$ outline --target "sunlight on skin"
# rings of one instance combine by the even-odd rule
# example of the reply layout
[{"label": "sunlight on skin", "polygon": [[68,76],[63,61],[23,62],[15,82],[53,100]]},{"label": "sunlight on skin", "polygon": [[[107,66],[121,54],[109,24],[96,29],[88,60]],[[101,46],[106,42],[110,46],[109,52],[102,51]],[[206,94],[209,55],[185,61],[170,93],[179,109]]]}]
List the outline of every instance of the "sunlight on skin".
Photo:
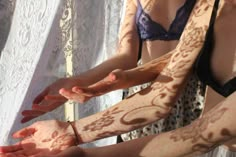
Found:
[{"label": "sunlight on skin", "polygon": [[[40,154],[56,154],[70,147],[70,146],[74,146],[76,142],[76,140],[73,129],[72,128],[68,123],[60,122],[54,120],[50,120],[45,123],[44,121],[40,122],[37,122],[30,126],[18,131],[14,133],[12,137],[16,139],[21,139],[21,142],[11,146],[1,146],[0,149],[0,153],[2,153],[7,154],[12,153],[16,155],[24,155],[28,156]],[[44,125],[48,125],[49,123],[50,127]],[[4,156],[5,155],[0,155],[0,157]]]}]

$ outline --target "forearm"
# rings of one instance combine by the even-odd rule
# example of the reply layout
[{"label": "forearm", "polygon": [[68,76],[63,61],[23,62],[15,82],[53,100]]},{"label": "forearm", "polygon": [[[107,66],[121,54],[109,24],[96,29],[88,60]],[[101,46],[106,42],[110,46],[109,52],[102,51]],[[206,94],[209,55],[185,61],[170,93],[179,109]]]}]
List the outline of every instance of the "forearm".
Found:
[{"label": "forearm", "polygon": [[[97,139],[119,134],[125,132],[141,127],[160,119],[165,117],[170,111],[180,92],[184,85],[188,75],[190,72],[195,60],[199,53],[204,41],[206,30],[206,26],[208,26],[209,20],[211,16],[212,8],[210,4],[206,3],[207,9],[203,15],[199,16],[193,14],[190,18],[181,37],[182,38],[173,53],[168,63],[158,76],[154,82],[151,86],[128,98],[115,105],[109,109],[89,117],[80,120],[76,122],[76,126],[81,137],[83,142],[89,142]],[[198,0],[193,10],[198,11],[198,7],[204,5]],[[204,19],[201,23],[197,22],[199,18]],[[197,30],[198,33],[193,33]]]},{"label": "forearm", "polygon": [[144,126],[167,116],[169,113],[178,95],[179,88],[170,89],[168,88],[174,86],[176,81],[172,81],[166,80],[162,81],[163,76],[159,76],[155,83],[151,86],[145,89],[122,101],[108,109],[102,112],[97,113],[93,115],[79,120],[74,123],[81,137],[81,140],[86,143],[94,140],[127,132]]},{"label": "forearm", "polygon": [[236,93],[234,93],[226,100],[215,106],[212,110],[207,113],[202,117],[196,120],[188,126],[181,128],[177,129],[173,131],[150,136],[115,145],[98,148],[89,149],[85,149],[85,157],[121,157],[125,156],[134,157],[140,156],[145,157],[192,157],[195,155],[203,154],[211,150],[222,143],[226,141],[231,139],[236,136],[236,128],[234,122],[236,118],[235,109],[236,111],[235,101]]},{"label": "forearm", "polygon": [[125,53],[119,54],[117,54],[113,57],[105,61],[99,65],[75,77],[82,80],[84,79],[87,81],[83,81],[87,83],[87,85],[90,85],[99,81],[109,74],[112,71],[116,69],[122,69],[126,70],[132,68],[133,68],[137,65],[133,62],[130,62],[132,56],[130,56],[124,52]]},{"label": "forearm", "polygon": [[133,2],[133,0],[128,0],[126,5],[124,22],[123,20],[121,27],[121,30],[119,34],[119,40],[117,45],[116,54],[115,56],[109,59],[98,66],[80,75],[80,77],[88,79],[89,85],[93,84],[99,81],[109,74],[112,71],[116,69],[121,69],[125,70],[133,68],[137,66],[138,53],[139,49],[139,39],[135,21],[136,21],[135,15],[137,10],[136,6]]},{"label": "forearm", "polygon": [[137,85],[149,82],[154,81],[164,68],[166,67],[167,63],[169,63],[171,57],[174,52],[175,51],[172,51],[168,53],[147,63],[135,68],[124,71],[126,78],[126,88]]}]

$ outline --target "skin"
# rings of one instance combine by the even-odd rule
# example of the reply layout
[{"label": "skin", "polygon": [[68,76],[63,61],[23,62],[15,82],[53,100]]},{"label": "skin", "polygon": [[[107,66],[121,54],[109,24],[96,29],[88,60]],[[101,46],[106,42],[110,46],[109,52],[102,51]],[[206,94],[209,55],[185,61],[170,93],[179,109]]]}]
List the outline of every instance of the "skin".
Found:
[{"label": "skin", "polygon": [[229,121],[229,119],[236,119],[235,112],[234,112],[236,108],[235,103],[236,99],[236,93],[234,93],[224,101],[218,104],[203,116],[195,121],[189,125],[185,127],[177,129],[173,131],[145,137],[109,146],[94,148],[82,149],[75,146],[70,148],[63,152],[56,155],[45,157],[112,157],[121,157],[125,156],[136,157],[156,157],[158,154],[158,157],[194,157],[192,156],[203,154],[207,152],[226,141],[230,140],[231,138],[236,136],[236,128],[233,121]]},{"label": "skin", "polygon": [[[75,83],[71,82],[71,78],[64,78],[63,85],[60,80],[59,80],[52,84],[39,95],[34,102],[32,106],[32,110],[26,110],[22,112],[24,117],[22,120],[23,123],[41,115],[51,111],[61,105],[66,101],[65,98],[68,99],[83,103],[87,101],[92,98],[90,95],[85,96],[81,94],[81,89],[90,86],[106,77],[111,71],[118,69],[126,70],[131,69],[137,66],[138,55],[139,41],[135,20],[135,16],[137,9],[137,0],[128,0],[126,10],[125,19],[122,24],[121,31],[119,35],[119,42],[116,55],[94,68],[78,76],[73,77],[74,82]],[[159,23],[167,30],[175,17],[177,9],[183,5],[186,0],[174,0],[176,1],[168,0],[141,0],[141,3],[145,12],[152,16],[151,18]],[[143,63],[146,63],[165,54],[170,51],[174,49],[178,43],[178,40],[167,41],[157,40],[155,41],[147,41],[143,42],[142,56],[141,58]]]},{"label": "skin", "polygon": [[[219,145],[227,141],[227,146],[232,150],[236,150],[231,145],[234,141],[230,140],[236,136],[236,128],[233,120],[236,118],[235,110],[236,108],[235,104],[236,100],[236,92],[232,93],[229,97],[225,98],[221,96],[208,87],[206,97],[206,107],[201,117],[188,126],[169,132],[142,138],[110,146],[82,150],[77,147],[72,147],[62,154],[55,155],[58,157],[71,157],[75,156],[86,157],[105,157],[103,156],[116,157],[126,156],[135,157],[150,157],[154,156],[163,157],[187,157],[202,154],[209,151]],[[215,24],[215,39],[216,45],[213,51],[212,64],[212,68],[220,83],[228,82],[226,81],[235,76],[234,66],[236,63],[236,59],[231,57],[231,53],[235,55],[236,51],[235,43],[236,39],[235,23],[231,19],[231,23],[227,25],[225,20],[229,20],[231,17],[235,17],[236,13],[235,1],[227,1],[226,5],[221,4],[221,15],[218,16],[218,20]],[[214,62],[221,62],[223,67],[231,67],[223,72],[229,75],[222,74],[219,68]],[[227,54],[224,58],[220,57],[222,53],[221,48],[228,49]],[[226,30],[232,33],[227,35],[228,40],[226,44],[224,41],[224,37]],[[221,27],[222,25],[227,26],[227,28]],[[223,61],[227,59],[227,63]]]},{"label": "skin", "polygon": [[[194,62],[203,44],[206,30],[209,20],[211,14],[212,4],[207,2],[202,1],[198,1],[191,17],[186,27],[179,44],[173,52],[169,61],[150,87],[142,91],[104,111],[79,120],[73,123],[79,138],[80,143],[83,143],[118,134],[132,130],[143,126],[165,117],[170,112],[171,108],[182,88]],[[23,144],[14,145],[12,146],[0,147],[1,152],[5,154],[1,155],[3,156],[7,154],[10,155],[27,156],[27,154],[33,150],[38,150],[37,144],[41,141],[51,142],[52,134],[48,133],[47,130],[55,130],[53,131],[62,130],[60,135],[67,135],[68,131],[64,126],[68,127],[68,123],[53,121],[42,121],[40,127],[36,124],[30,127],[30,129],[37,130],[37,133],[31,132],[27,134],[21,131],[18,133],[27,138],[22,139]],[[65,146],[64,140],[60,140],[55,147],[48,147],[48,145],[42,145],[41,149],[44,149],[49,155],[53,154],[54,150],[58,151],[61,146]],[[60,123],[60,128],[55,128],[56,123]],[[158,62],[153,61],[152,68],[155,64],[159,65]],[[30,154],[32,156],[43,155],[41,154]],[[35,139],[33,143],[26,140]],[[139,146],[142,147],[142,141]],[[201,124],[201,122],[197,122],[197,124]],[[202,8],[208,8],[203,10]],[[170,140],[166,141],[170,143]]]}]

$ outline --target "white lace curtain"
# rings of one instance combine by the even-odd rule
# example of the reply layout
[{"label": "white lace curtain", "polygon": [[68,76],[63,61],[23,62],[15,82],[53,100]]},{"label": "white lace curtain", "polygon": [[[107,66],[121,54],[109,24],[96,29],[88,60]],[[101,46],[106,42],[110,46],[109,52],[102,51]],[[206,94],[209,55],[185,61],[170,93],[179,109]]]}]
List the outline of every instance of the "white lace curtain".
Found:
[{"label": "white lace curtain", "polygon": [[[14,143],[10,136],[15,131],[34,122],[32,121],[23,125],[20,122],[22,111],[31,107],[31,103],[34,97],[47,85],[60,77],[65,77],[67,69],[65,65],[68,61],[67,57],[71,57],[72,65],[71,73],[75,75],[87,70],[93,67],[114,54],[123,3],[121,0],[60,0],[17,0],[15,6],[11,28],[8,36],[1,37],[0,45],[2,49],[0,61],[0,145],[6,145]],[[104,109],[113,104],[121,99],[121,92],[117,91],[105,96],[94,99],[90,101],[76,112],[76,116],[80,118]],[[63,106],[54,111],[34,120],[35,121],[45,119],[54,119],[65,120],[64,110]],[[0,20],[4,20],[12,15],[12,6],[2,9],[1,5],[10,0],[0,0]],[[96,142],[90,145],[98,145],[111,144],[115,142],[115,137],[109,139]],[[3,28],[0,27],[0,35],[4,29],[10,26]]]}]

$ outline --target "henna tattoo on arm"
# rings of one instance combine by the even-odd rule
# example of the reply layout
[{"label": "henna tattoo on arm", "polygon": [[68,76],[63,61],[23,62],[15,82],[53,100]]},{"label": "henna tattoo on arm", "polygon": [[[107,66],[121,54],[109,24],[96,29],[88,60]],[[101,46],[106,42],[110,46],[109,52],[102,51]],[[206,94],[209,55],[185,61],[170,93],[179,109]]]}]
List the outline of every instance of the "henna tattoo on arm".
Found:
[{"label": "henna tattoo on arm", "polygon": [[121,26],[121,31],[119,35],[118,52],[125,52],[129,51],[133,53],[138,53],[138,39],[139,41],[137,29],[135,24],[136,16],[135,18],[137,7],[134,3],[133,0],[127,0],[126,5],[125,13],[125,17],[123,22]]},{"label": "henna tattoo on arm", "polygon": [[96,120],[89,124],[84,127],[83,131],[96,131],[101,130],[105,127],[109,126],[114,123],[115,119],[115,116],[113,116],[119,113],[123,112],[123,110],[121,110],[117,107],[111,110],[106,111],[103,115],[102,113],[102,117],[100,119]]},{"label": "henna tattoo on arm", "polygon": [[[198,0],[194,8],[189,20],[181,37],[180,41],[175,50],[171,53],[167,55],[167,58],[163,58],[163,62],[159,62],[155,61],[151,62],[149,69],[153,69],[154,72],[160,70],[160,72],[155,80],[150,87],[147,88],[121,102],[114,112],[113,109],[109,109],[109,110],[102,114],[100,118],[85,126],[83,131],[92,131],[90,132],[98,131],[95,133],[98,138],[107,135],[113,135],[117,133],[123,132],[121,128],[123,127],[125,131],[130,131],[132,129],[143,126],[147,124],[165,117],[169,114],[173,104],[177,98],[179,94],[181,89],[184,85],[186,79],[191,70],[193,64],[203,44],[206,32],[206,28],[208,28],[212,7],[211,2],[214,0]],[[129,31],[125,31],[120,34],[129,37]],[[147,67],[142,66],[138,69],[141,71],[145,71]],[[198,22],[201,18],[206,19],[205,21]],[[128,27],[129,23],[127,20],[128,24],[124,24],[124,27]],[[158,70],[157,64],[163,68]],[[127,39],[121,37],[122,42]],[[222,115],[225,111],[223,109]],[[117,132],[115,131],[120,130]]]},{"label": "henna tattoo on arm", "polygon": [[[202,117],[198,119],[188,126],[184,127],[172,132],[171,136],[170,137],[174,142],[178,142],[180,141],[184,142],[186,141],[190,141],[192,146],[192,153],[201,153],[199,154],[205,153],[211,150],[217,146],[221,144],[222,140],[218,140],[213,136],[217,136],[211,131],[209,131],[211,125],[213,125],[222,118],[228,109],[222,106],[223,103],[221,103],[212,110]],[[232,135],[228,129],[224,128],[222,128],[220,132],[220,136],[222,136],[226,139],[228,139],[232,138]]]}]

